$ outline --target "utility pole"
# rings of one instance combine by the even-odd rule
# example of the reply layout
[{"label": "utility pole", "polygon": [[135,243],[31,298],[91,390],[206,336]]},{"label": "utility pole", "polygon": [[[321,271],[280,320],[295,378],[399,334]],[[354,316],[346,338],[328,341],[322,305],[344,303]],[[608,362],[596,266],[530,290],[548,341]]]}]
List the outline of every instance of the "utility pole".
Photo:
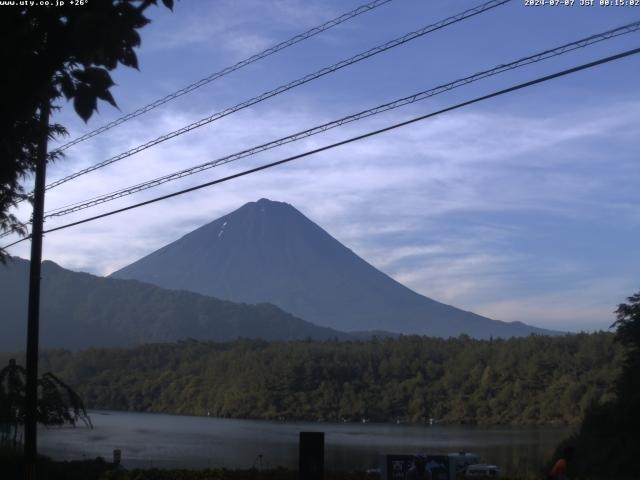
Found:
[{"label": "utility pole", "polygon": [[40,107],[40,122],[41,136],[37,151],[31,239],[27,339],[26,362],[26,408],[24,437],[25,441],[24,448],[26,467],[26,480],[36,480],[37,441],[38,377],[39,335],[40,291],[42,250],[45,185],[50,108],[49,101],[44,99]]}]

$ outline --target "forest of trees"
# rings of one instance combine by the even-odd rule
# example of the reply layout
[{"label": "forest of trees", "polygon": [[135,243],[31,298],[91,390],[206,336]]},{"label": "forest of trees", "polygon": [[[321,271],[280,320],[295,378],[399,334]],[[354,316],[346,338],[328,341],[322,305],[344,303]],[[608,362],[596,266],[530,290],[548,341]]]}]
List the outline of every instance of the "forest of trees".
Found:
[{"label": "forest of trees", "polygon": [[267,419],[345,421],[362,420],[420,423],[432,418],[438,422],[476,424],[577,424],[590,405],[600,404],[612,398],[613,385],[622,365],[622,349],[607,332],[553,337],[542,336],[482,341],[467,338],[443,339],[409,336],[360,342],[270,342],[243,340],[226,343],[208,343],[193,341],[115,349],[90,349],[79,352],[57,350],[44,353],[40,368],[54,372],[76,389],[90,408]]},{"label": "forest of trees", "polygon": [[570,478],[580,478],[628,480],[636,480],[640,478],[640,442],[637,437],[640,427],[640,291],[628,298],[629,303],[620,304],[616,312],[616,326],[615,342],[623,348],[623,361],[613,384],[613,395],[606,402],[595,404],[586,411],[583,422],[575,434],[558,447],[555,458],[562,456],[562,452],[568,448],[571,452],[568,472]]}]

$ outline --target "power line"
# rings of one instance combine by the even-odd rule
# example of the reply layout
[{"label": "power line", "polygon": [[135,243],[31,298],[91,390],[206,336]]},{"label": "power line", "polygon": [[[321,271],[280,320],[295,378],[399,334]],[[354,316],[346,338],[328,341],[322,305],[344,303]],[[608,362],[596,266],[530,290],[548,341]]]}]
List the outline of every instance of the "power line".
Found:
[{"label": "power line", "polygon": [[27,240],[31,238],[31,234],[28,235],[3,247],[0,247],[0,250],[4,251],[9,248],[15,245]]},{"label": "power line", "polygon": [[[636,48],[548,75],[460,103],[443,109],[357,136],[283,159],[218,179],[142,202],[70,223],[49,229],[43,233],[50,233],[93,221],[164,200],[251,174],[347,144],[367,138],[418,122],[429,118],[496,97],[574,73],[640,53],[640,48]],[[31,238],[28,236],[1,248],[4,249]]]},{"label": "power line", "polygon": [[509,2],[512,0],[491,0],[487,2],[440,21],[434,24],[426,26],[418,30],[407,34],[346,59],[271,90],[190,124],[177,130],[171,132],[103,161],[62,178],[47,185],[48,190],[56,187],[76,178],[119,161],[163,142],[220,119],[238,111],[249,107],[294,88],[383,52],[428,34],[482,13]]},{"label": "power line", "polygon": [[323,32],[392,1],[393,0],[375,0],[369,3],[360,6],[335,18],[264,50],[260,52],[188,85],[181,89],[140,108],[70,141],[55,150],[63,151],[83,141],[98,135],[127,121],[137,117],[186,94],[233,72]]},{"label": "power line", "polygon": [[387,103],[284,137],[192,167],[175,172],[149,181],[85,200],[56,208],[46,214],[45,218],[59,217],[139,192],[225,164],[286,144],[324,132],[331,129],[397,108],[423,100],[485,78],[561,55],[596,43],[640,30],[640,21],[639,21],[581,39],[555,48],[546,50],[472,75]]}]

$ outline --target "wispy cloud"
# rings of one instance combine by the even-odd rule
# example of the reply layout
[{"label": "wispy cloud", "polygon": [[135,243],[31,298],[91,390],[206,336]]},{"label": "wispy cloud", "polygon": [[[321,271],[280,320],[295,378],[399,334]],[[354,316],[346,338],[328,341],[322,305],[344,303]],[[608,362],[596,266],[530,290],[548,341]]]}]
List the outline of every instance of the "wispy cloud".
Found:
[{"label": "wispy cloud", "polygon": [[[256,0],[247,0],[240,2],[233,0],[219,0],[215,2],[204,2],[179,17],[166,19],[160,17],[158,28],[151,28],[148,38],[145,42],[146,51],[189,48],[195,45],[202,45],[219,55],[226,52],[226,57],[239,59],[259,52],[281,41],[289,35],[300,33],[306,29],[329,20],[339,13],[330,5],[323,6],[298,0],[280,0],[267,2]],[[265,25],[272,25],[266,30]]]},{"label": "wispy cloud", "polygon": [[[638,192],[627,188],[634,155],[620,157],[614,166],[598,145],[607,141],[635,144],[625,128],[640,114],[640,104],[626,104],[539,118],[532,115],[476,110],[454,114],[351,145],[230,183],[48,236],[44,255],[68,267],[106,274],[247,202],[264,197],[291,202],[370,262],[421,293],[455,305],[505,320],[527,320],[542,327],[567,328],[578,323],[606,327],[605,312],[616,288],[625,288],[625,281],[612,281],[608,293],[585,302],[585,290],[574,286],[554,287],[554,292],[527,296],[513,290],[513,284],[527,288],[521,269],[544,268],[533,252],[517,250],[510,240],[532,235],[522,223],[493,225],[487,220],[459,224],[458,216],[480,219],[495,213],[527,217],[531,212],[555,217],[597,219],[610,207],[621,221],[638,224],[638,215],[632,200],[640,200]],[[123,161],[121,165],[101,170],[51,192],[47,203],[51,208],[201,162],[326,120],[317,105],[301,100],[294,113],[279,106],[246,111]],[[198,118],[198,112],[167,110],[152,124],[144,120],[131,122],[127,131],[115,130],[109,137],[81,145],[63,162],[52,170],[52,179],[120,151],[123,145],[134,145]],[[234,164],[221,167],[133,197],[142,200],[341,139],[409,116],[406,110],[356,124]],[[95,209],[99,212],[132,202],[131,198]],[[85,216],[88,212],[50,223],[50,227]],[[623,199],[610,192],[615,184],[626,192]],[[27,256],[25,244],[12,251]],[[253,135],[250,140],[246,125],[251,124]],[[604,168],[607,175],[593,175]]]}]

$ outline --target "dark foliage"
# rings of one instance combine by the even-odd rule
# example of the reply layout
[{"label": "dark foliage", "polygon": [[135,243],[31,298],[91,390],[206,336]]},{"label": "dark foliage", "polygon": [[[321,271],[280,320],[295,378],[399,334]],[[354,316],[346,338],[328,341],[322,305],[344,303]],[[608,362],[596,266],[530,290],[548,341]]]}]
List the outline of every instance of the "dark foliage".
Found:
[{"label": "dark foliage", "polygon": [[479,341],[463,337],[447,340],[413,336],[365,342],[267,342],[244,340],[220,344],[192,341],[149,345],[128,349],[91,349],[80,352],[49,351],[42,360],[43,366],[68,380],[85,400],[89,407],[110,409],[248,418],[359,421],[363,418],[380,421],[422,422],[432,418],[440,422],[478,424],[574,424],[579,422],[588,406],[610,400],[612,384],[621,363],[621,349],[614,346],[613,335],[604,333],[557,337],[534,336],[507,340]]},{"label": "dark foliage", "polygon": [[624,352],[621,372],[614,383],[614,397],[603,404],[593,406],[588,410],[578,433],[559,447],[555,457],[568,445],[575,449],[575,460],[569,463],[570,473],[575,476],[605,479],[640,479],[640,442],[638,436],[640,429],[640,292],[628,298],[629,303],[619,305],[616,311],[617,321],[612,325],[616,327],[615,341],[624,347]]},{"label": "dark foliage", "polygon": [[[69,3],[55,7],[20,5],[3,7],[0,17],[0,64],[2,68],[0,79],[0,130],[2,134],[0,141],[0,232],[9,231],[24,232],[24,225],[7,211],[26,195],[20,182],[34,170],[38,143],[45,134],[51,137],[66,133],[62,125],[50,125],[45,133],[39,119],[43,105],[53,108],[60,97],[72,100],[76,111],[86,122],[96,110],[98,99],[117,105],[109,89],[114,85],[109,73],[119,65],[137,68],[138,64],[134,49],[140,45],[139,30],[150,22],[143,14],[146,8],[158,0],[102,0],[85,2],[83,6]],[[165,6],[172,8],[173,0],[162,0]]]},{"label": "dark foliage", "polygon": [[640,420],[640,300],[640,292],[628,298],[629,304],[620,304],[616,312],[617,319],[613,326],[617,327],[616,340],[625,347],[625,359],[622,372],[617,382],[616,388],[619,405],[629,409],[628,414],[636,421]]},{"label": "dark foliage", "polygon": [[[256,470],[236,470],[218,469],[196,470],[176,469],[162,470],[156,469],[124,471],[110,471],[105,474],[102,480],[298,480],[299,476],[297,471],[280,468],[260,471]],[[377,477],[363,472],[327,472],[324,476],[325,480],[373,480]]]},{"label": "dark foliage", "polygon": [[[40,457],[38,471],[43,473],[41,478],[48,480],[299,480],[298,471],[282,468],[266,469],[262,470],[254,469],[245,470],[213,469],[196,470],[184,469],[141,469],[127,470],[119,468],[99,457],[93,460],[56,462],[44,457]],[[0,450],[0,470],[3,480],[24,480],[22,458],[12,452],[8,455]],[[324,480],[379,480],[379,476],[361,471],[346,472],[334,471],[327,471],[324,476]],[[501,480],[524,480],[504,478]]]},{"label": "dark foliage", "polygon": [[[93,460],[71,461],[59,462],[51,460],[45,457],[40,457],[38,463],[38,470],[41,474],[40,478],[48,480],[296,480],[300,477],[296,471],[282,468],[259,470],[255,469],[245,470],[211,469],[199,470],[175,469],[165,469],[129,470],[119,469],[99,457]],[[12,452],[4,452],[0,450],[0,470],[3,480],[24,480],[23,462],[20,455],[16,455]],[[324,480],[372,480],[376,477],[363,472],[327,472]]]},{"label": "dark foliage", "polygon": [[[38,475],[36,480],[96,480],[108,478],[108,473],[115,469],[114,465],[101,458],[97,458],[93,460],[71,461],[56,462],[46,457],[40,456],[37,462],[37,469]],[[21,451],[5,450],[0,450],[0,477],[4,480],[22,480],[26,478],[24,469],[25,464],[23,455]]]},{"label": "dark foliage", "polygon": [[[52,373],[44,373],[38,381],[38,393],[37,422],[45,426],[74,425],[80,420],[88,426],[92,425],[86,411],[82,400],[76,392]],[[9,436],[12,432],[11,444],[15,447],[19,425],[23,425],[25,421],[26,405],[26,370],[11,358],[8,365],[0,371],[0,424],[10,427]],[[0,440],[8,440],[1,437]]]}]

